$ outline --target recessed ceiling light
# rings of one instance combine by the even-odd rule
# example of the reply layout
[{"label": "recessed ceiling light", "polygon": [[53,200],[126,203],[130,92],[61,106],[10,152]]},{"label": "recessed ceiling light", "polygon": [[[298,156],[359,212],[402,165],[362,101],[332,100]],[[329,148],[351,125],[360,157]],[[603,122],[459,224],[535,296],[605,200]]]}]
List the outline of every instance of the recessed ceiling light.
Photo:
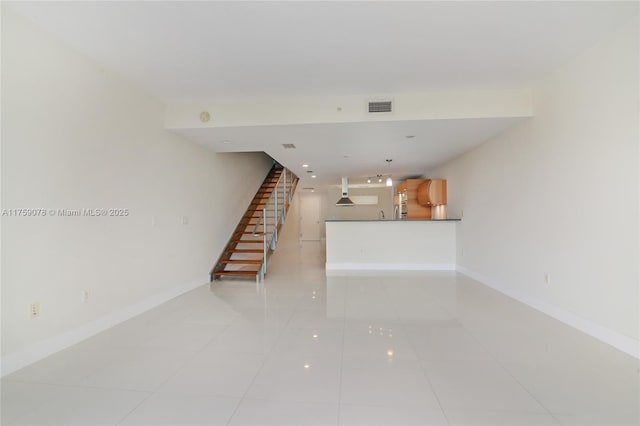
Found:
[{"label": "recessed ceiling light", "polygon": [[368,178],[367,181],[367,183],[371,183],[371,178]]},{"label": "recessed ceiling light", "polygon": [[304,168],[308,168],[310,166],[307,164],[302,164],[303,169]]},{"label": "recessed ceiling light", "polygon": [[312,175],[311,178],[316,178],[317,176],[316,175]]},{"label": "recessed ceiling light", "polygon": [[232,142],[228,140],[223,140],[222,143],[225,144],[229,144]]}]

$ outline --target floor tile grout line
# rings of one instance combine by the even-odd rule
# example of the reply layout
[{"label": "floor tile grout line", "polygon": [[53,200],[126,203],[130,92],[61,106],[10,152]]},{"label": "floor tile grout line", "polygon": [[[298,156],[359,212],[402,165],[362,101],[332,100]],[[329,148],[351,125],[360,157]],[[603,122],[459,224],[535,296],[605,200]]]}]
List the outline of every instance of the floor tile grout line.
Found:
[{"label": "floor tile grout line", "polygon": [[436,390],[427,373],[426,369],[412,340],[409,336],[406,330],[406,325],[400,323],[400,326],[406,336],[409,345],[418,357],[418,365],[419,365],[424,377],[428,384],[437,402],[443,416],[448,425],[451,425],[451,421],[449,419],[440,399]]},{"label": "floor tile grout line", "polygon": [[145,398],[131,410],[120,419],[116,424],[120,425],[134,412],[147,401],[158,394],[159,389],[163,386],[179,373],[185,366],[191,360],[199,354],[203,352],[211,343],[218,339],[221,334],[230,327],[231,323],[230,323],[225,325],[225,326],[219,333],[214,336],[198,350],[182,361],[179,367],[172,373],[161,383],[156,386],[154,390],[150,392],[148,396]]},{"label": "floor tile grout line", "polygon": [[147,401],[155,395],[157,393],[151,393],[145,398],[144,398],[134,407],[119,420],[116,424],[116,425],[120,425],[134,412]]},{"label": "floor tile grout line", "polygon": [[[440,356],[428,356],[431,352],[433,345],[422,346],[424,342],[429,343],[430,334],[428,329],[431,323],[427,320],[421,320],[413,322],[409,319],[397,320],[396,326],[408,336],[410,331],[411,339],[407,338],[408,342],[418,357],[417,359],[420,364],[420,371],[416,370],[414,374],[424,377],[433,392],[443,414],[445,418],[441,418],[442,423],[451,422],[447,417],[447,413],[455,422],[456,413],[454,412],[459,409],[455,404],[449,404],[446,390],[441,389],[441,383],[435,373],[439,373],[438,368],[437,361],[441,361],[450,363],[450,367],[455,367],[455,362],[459,362],[461,366],[471,367],[470,372],[482,371],[483,361],[487,366],[494,362],[497,364],[486,375],[482,374],[476,380],[462,375],[460,383],[462,387],[467,383],[496,383],[496,389],[508,390],[511,386],[514,392],[520,393],[517,386],[521,387],[527,394],[522,394],[523,400],[528,398],[524,395],[527,395],[538,403],[537,407],[532,401],[528,404],[522,405],[522,409],[518,411],[518,405],[510,410],[503,410],[513,404],[508,404],[503,407],[496,405],[499,401],[497,400],[493,403],[483,403],[475,409],[482,410],[505,411],[519,412],[521,415],[526,417],[526,413],[538,415],[538,420],[541,421],[545,418],[551,422],[556,422],[560,425],[569,420],[562,418],[563,415],[572,414],[579,416],[586,413],[585,409],[592,407],[587,404],[591,401],[591,397],[587,396],[578,400],[581,401],[581,405],[572,410],[570,408],[566,413],[561,410],[550,410],[533,395],[532,391],[535,391],[542,399],[547,400],[547,394],[540,391],[536,384],[535,378],[536,370],[533,371],[534,376],[522,375],[518,366],[519,363],[525,366],[533,367],[537,365],[538,357],[532,356],[526,356],[530,351],[525,352],[527,347],[520,348],[509,341],[509,335],[503,336],[495,336],[501,339],[497,341],[502,345],[497,346],[493,344],[494,335],[493,330],[501,327],[492,321],[473,323],[477,319],[494,319],[495,313],[492,309],[499,306],[490,300],[488,301],[483,297],[483,293],[464,291],[464,287],[470,287],[474,284],[464,282],[457,284],[463,287],[463,291],[456,295],[456,300],[452,303],[447,297],[446,289],[442,285],[448,283],[437,278],[433,282],[435,286],[427,288],[435,290],[428,293],[430,296],[428,300],[434,302],[433,307],[443,309],[443,313],[448,319],[450,314],[455,321],[455,328],[460,327],[461,337],[468,337],[468,339],[457,339],[458,331],[452,327],[451,334],[447,333],[446,329],[447,324],[442,324],[438,314],[436,318],[436,326],[439,331],[436,337],[442,334],[445,338],[442,344],[435,347]],[[118,424],[126,423],[132,412],[140,409],[139,407],[155,395],[163,394],[157,390],[164,385],[168,380],[184,368],[185,363],[187,363],[196,356],[209,348],[213,350],[226,347],[220,345],[225,342],[219,340],[222,334],[231,327],[233,323],[237,323],[239,318],[235,317],[230,321],[225,321],[216,325],[221,329],[211,336],[207,336],[205,331],[205,339],[201,339],[199,335],[194,335],[187,340],[183,339],[186,345],[191,346],[189,350],[177,356],[172,357],[169,353],[166,358],[170,360],[173,368],[169,372],[169,378],[167,378],[153,390],[149,389],[154,387],[157,379],[163,380],[162,370],[167,370],[162,368],[163,363],[159,363],[160,369],[160,374],[155,374],[150,380],[136,381],[145,384],[152,383],[146,390],[115,387],[96,386],[91,383],[97,381],[91,380],[86,384],[85,376],[91,378],[94,373],[84,374],[82,369],[80,369],[81,374],[74,375],[72,370],[63,375],[58,373],[65,372],[63,366],[53,365],[46,370],[42,370],[36,374],[31,374],[39,381],[9,380],[5,381],[19,384],[19,392],[34,392],[38,390],[38,385],[42,385],[43,390],[38,392],[38,395],[48,395],[45,386],[51,386],[55,396],[55,388],[60,389],[60,395],[63,389],[70,389],[69,394],[72,395],[82,392],[82,389],[87,389],[88,394],[90,389],[94,389],[102,391],[122,391],[122,397],[125,398],[124,392],[132,392],[131,396],[126,398],[128,402],[116,413],[118,417],[131,406],[137,405],[120,420]],[[294,280],[286,279],[284,274],[277,277],[273,276],[274,286],[270,286],[272,290],[276,289],[276,293],[271,293],[271,300],[268,302],[273,305],[268,308],[258,308],[259,311],[267,310],[265,320],[277,319],[277,324],[270,322],[269,331],[265,334],[260,334],[263,339],[255,342],[263,348],[262,353],[253,352],[256,356],[252,367],[256,372],[248,387],[242,386],[237,394],[243,393],[240,398],[226,396],[218,392],[223,397],[227,399],[233,399],[233,401],[229,401],[224,411],[225,417],[231,415],[228,419],[227,423],[231,423],[234,418],[237,420],[244,416],[245,411],[239,409],[242,401],[251,401],[255,399],[249,396],[249,389],[256,384],[260,374],[267,369],[266,364],[280,353],[281,346],[283,342],[290,342],[285,333],[298,322],[294,315],[299,310],[308,308],[306,296],[294,297],[287,296],[287,289],[293,289],[297,292],[300,288],[296,289],[292,285],[296,285],[299,280],[299,285],[303,287],[306,295],[311,290],[316,290],[323,287],[319,279],[321,274],[325,280],[325,290],[328,283],[325,275],[317,272],[324,272],[324,270],[320,271],[314,262],[311,266],[313,269],[313,277],[302,276]],[[335,361],[340,360],[341,363],[335,362],[332,371],[337,372],[337,366],[340,365],[338,396],[338,404],[337,419],[338,425],[342,419],[346,421],[350,411],[345,411],[345,407],[352,404],[342,402],[342,398],[348,391],[348,387],[343,387],[344,375],[349,379],[349,353],[345,351],[346,342],[350,342],[350,336],[346,336],[346,327],[352,322],[347,317],[347,311],[351,312],[352,307],[351,303],[344,303],[340,306],[343,312],[342,325],[342,350],[340,358],[336,352]],[[421,297],[426,293],[417,286],[411,288],[412,292],[395,292],[393,287],[389,281],[393,281],[394,284],[402,284],[400,280],[396,280],[392,277],[387,280],[387,286],[383,286],[387,295],[394,295],[394,299],[387,302],[393,302],[394,313],[397,318],[406,317],[402,309],[402,299],[397,296],[408,297]],[[267,387],[266,398],[255,398],[256,399],[263,399],[267,401],[280,399],[283,403],[281,409],[283,410],[282,414],[290,418],[290,414],[287,414],[290,407],[287,403],[293,403],[295,398],[271,398],[270,396],[277,396],[270,393]],[[250,304],[245,306],[255,296],[250,294],[246,297],[238,299],[234,296],[244,296],[233,293],[230,293],[231,297],[230,302],[236,305],[240,302],[241,307],[251,308]],[[49,383],[46,377],[61,378],[73,378],[78,376],[84,381],[80,383],[53,383],[56,381]],[[461,344],[467,344],[467,340],[471,349],[466,356],[464,351],[460,351],[462,357],[455,355],[455,348],[459,348]],[[242,345],[242,341],[236,339],[236,334],[235,330],[233,334],[234,342],[230,347],[240,349]],[[112,382],[118,385],[131,383],[131,380],[109,380],[102,383]],[[378,307],[384,311],[386,305],[377,305],[385,302],[378,300],[379,294],[376,295],[374,308]],[[197,324],[202,323],[197,321],[193,322],[189,321],[177,321],[186,328],[192,327],[192,323]],[[468,309],[464,309],[457,311],[455,310],[456,303],[464,304],[468,304]],[[255,320],[260,321],[260,311],[255,317],[253,312],[250,317],[252,324]],[[28,398],[24,401],[32,401],[35,408],[40,397],[35,398]],[[411,308],[415,309],[420,307],[416,303],[425,303],[415,300],[411,302]],[[556,378],[551,378],[551,383],[561,383],[563,376]],[[333,342],[337,347],[340,341],[338,336],[334,333]],[[542,372],[553,372],[544,366],[540,366]],[[598,371],[598,375],[603,375],[609,370],[604,369]],[[206,356],[200,358],[205,361],[202,368],[207,369]],[[203,388],[207,395],[211,395],[211,388]],[[626,382],[621,383],[620,389],[627,389]],[[478,345],[478,353],[476,354],[473,348],[474,343]],[[437,412],[435,404],[431,404],[435,416]],[[23,414],[19,415],[23,410],[21,409],[16,417],[26,418]],[[306,270],[310,269],[310,265],[303,265],[302,269]],[[433,385],[438,385],[438,389],[441,391],[438,395]],[[467,410],[471,409],[471,405],[475,406],[475,404],[468,405],[463,405]],[[181,309],[190,309],[190,305],[185,304]],[[448,410],[444,410],[442,403],[446,406],[452,405]],[[126,357],[122,360],[127,364],[130,357]],[[373,312],[369,309],[364,311],[367,315]],[[429,318],[434,318],[428,311],[426,313]],[[314,349],[310,354],[315,357],[316,352]],[[511,354],[512,347],[514,351],[512,357],[506,356]],[[558,405],[551,400],[550,406]],[[262,409],[267,409],[270,407],[261,405]],[[453,356],[447,356],[447,349]],[[311,328],[309,327],[294,327],[294,329],[303,328]],[[189,344],[192,342],[198,343],[197,346]],[[430,364],[430,360],[435,360],[434,365]],[[463,358],[456,361],[451,359],[452,358]],[[46,409],[41,409],[41,413],[46,413]],[[421,284],[431,284],[427,281],[426,283],[421,281]],[[138,397],[143,400],[138,403],[137,401]],[[521,333],[523,331],[516,328],[515,330]],[[424,402],[426,399],[421,398],[418,400]],[[381,405],[373,403],[372,407]],[[138,416],[134,416],[129,419],[133,420]],[[255,418],[259,421],[264,421],[264,418],[259,419]],[[174,346],[182,346],[177,342]],[[421,352],[417,352],[415,348],[419,348]],[[603,414],[611,414],[606,410]],[[139,395],[132,394],[135,392],[141,393]],[[417,317],[422,319],[422,313]],[[335,418],[329,411],[330,417]],[[508,345],[503,348],[502,343]],[[94,392],[99,396],[101,392]],[[537,339],[535,335],[530,338]],[[166,350],[164,349],[156,348],[156,350]],[[250,407],[254,410],[257,408],[252,406]],[[425,310],[430,309],[425,305]],[[530,336],[524,336],[527,340]],[[492,348],[491,352],[486,348]],[[44,382],[37,379],[45,379]],[[271,382],[265,382],[268,386]],[[368,404],[356,404],[354,405],[366,405]],[[415,284],[409,283],[410,287]],[[217,307],[211,306],[212,310]],[[195,317],[200,318],[200,315],[196,315]],[[565,405],[563,401],[561,408]],[[306,325],[307,320],[303,319]],[[98,356],[97,355],[86,355],[88,356]],[[320,325],[316,321],[315,325]],[[571,350],[571,346],[566,350]],[[484,350],[484,355],[480,351]],[[252,379],[250,375],[247,379]],[[263,384],[260,380],[258,384]],[[33,385],[32,389],[28,385]],[[332,407],[328,405],[330,411]],[[454,373],[453,368],[450,372]],[[277,376],[274,380],[278,381]],[[64,401],[68,400],[65,396]],[[263,417],[266,413],[262,412]],[[120,373],[120,370],[114,370]],[[483,392],[480,387],[479,391]],[[426,330],[427,334],[423,334]],[[611,370],[615,372],[619,370]],[[514,382],[518,384],[514,386]],[[357,304],[353,306],[358,307]],[[107,365],[114,365],[110,363]]]},{"label": "floor tile grout line", "polygon": [[30,381],[28,382],[10,382],[15,384],[32,385],[41,385],[53,387],[59,387],[71,390],[73,389],[78,390],[96,390],[113,391],[117,391],[137,393],[152,393],[155,391],[118,387],[110,387],[91,385],[79,384],[57,383],[48,382],[40,381]]},{"label": "floor tile grout line", "polygon": [[[286,329],[290,322],[293,315],[293,309],[287,319],[280,330],[278,336],[274,342],[274,343],[270,345],[268,352],[263,355],[262,363],[261,364],[253,378],[246,388],[245,392],[243,394],[239,399],[234,410],[229,417],[225,425],[229,425],[233,419],[243,401],[245,401],[247,395],[249,391],[255,382],[273,352],[273,350],[278,341],[282,338],[283,331]],[[263,286],[267,284],[264,282]]]},{"label": "floor tile grout line", "polygon": [[502,370],[511,378],[535,401],[546,411],[548,415],[556,421],[559,425],[563,424],[553,414],[550,409],[531,393],[531,391],[516,378],[503,364],[492,351],[489,350],[475,334],[462,323],[461,324],[462,328],[486,353],[499,367]]},{"label": "floor tile grout line", "polygon": [[[344,362],[344,358],[346,335],[346,324],[347,320],[346,303],[346,297],[343,306],[343,315],[342,338],[342,343],[340,363],[339,382],[338,393],[337,416],[337,421],[336,425],[341,425],[342,397],[343,378]],[[325,283],[326,281],[326,272],[325,274]]]},{"label": "floor tile grout line", "polygon": [[[548,415],[561,425],[563,423],[554,416],[551,410],[544,404],[522,383],[514,376],[498,358],[496,354],[485,346],[479,337],[470,329],[461,322],[461,326],[466,333],[488,354],[492,361],[493,361],[510,377],[535,401],[546,411]],[[522,302],[514,301],[517,303],[521,303]]]}]

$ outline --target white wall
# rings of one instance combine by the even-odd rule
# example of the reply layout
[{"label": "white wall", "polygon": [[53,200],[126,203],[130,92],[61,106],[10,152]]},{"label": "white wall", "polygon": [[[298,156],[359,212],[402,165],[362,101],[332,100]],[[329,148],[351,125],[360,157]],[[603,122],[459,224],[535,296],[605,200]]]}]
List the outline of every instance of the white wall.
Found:
[{"label": "white wall", "polygon": [[301,188],[298,186],[292,197],[292,201],[287,211],[285,221],[278,235],[277,249],[280,250],[285,247],[289,248],[293,247],[294,248],[298,246],[300,241],[300,222],[301,192]]},{"label": "white wall", "polygon": [[378,196],[378,205],[356,205],[349,207],[337,207],[335,204],[341,196],[341,187],[331,186],[327,188],[327,195],[326,200],[327,212],[326,217],[330,220],[374,219],[378,219],[379,212],[383,210],[386,219],[393,219],[393,201],[392,188],[388,187],[356,188],[349,188],[349,196],[370,195]]},{"label": "white wall", "polygon": [[457,222],[449,221],[373,221],[326,221],[326,268],[327,274],[343,271],[392,270],[402,271],[413,270],[456,270],[456,230]]},{"label": "white wall", "polygon": [[324,239],[326,234],[324,223],[327,216],[326,192],[317,191],[313,193],[307,190],[300,192],[299,230],[299,237],[301,241],[311,241]]},{"label": "white wall", "polygon": [[[566,64],[538,85],[534,91],[534,116],[475,149],[428,174],[442,176],[448,180],[448,216],[455,217],[465,211],[458,235],[458,262],[462,270],[491,285],[631,353],[638,353],[639,324],[638,237],[638,144],[639,138],[638,117],[638,35],[637,17],[633,23]],[[550,273],[551,284],[545,284],[544,273]]]},{"label": "white wall", "polygon": [[[236,224],[272,163],[263,153],[216,155],[163,129],[164,105],[124,80],[65,47],[10,12],[2,10],[2,209],[26,208],[126,208],[131,213],[126,217],[2,217],[2,338],[3,374],[56,350],[166,298],[208,281],[208,273]],[[42,316],[30,320],[29,305],[39,301]],[[89,301],[81,303],[81,291],[89,291]]]},{"label": "white wall", "polygon": [[[487,118],[494,117],[527,117],[531,115],[531,91],[527,88],[494,89],[485,90],[434,91],[425,93],[398,93],[393,96],[394,106],[394,113],[383,117],[367,114],[366,105],[361,95],[336,96],[304,96],[220,98],[207,102],[187,103],[171,103],[167,109],[166,124],[168,128],[184,128],[189,129],[210,127],[249,126],[318,123],[341,123],[384,120],[391,121],[437,119]],[[199,113],[205,110],[217,119],[203,124],[199,119]],[[386,99],[384,93],[379,98]],[[370,99],[378,98],[372,95]]]}]

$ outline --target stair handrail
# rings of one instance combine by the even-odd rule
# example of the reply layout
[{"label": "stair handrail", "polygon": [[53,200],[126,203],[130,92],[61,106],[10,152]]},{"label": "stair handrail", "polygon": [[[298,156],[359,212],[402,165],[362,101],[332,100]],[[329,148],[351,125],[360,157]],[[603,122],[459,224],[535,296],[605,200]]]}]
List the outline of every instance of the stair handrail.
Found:
[{"label": "stair handrail", "polygon": [[[262,214],[258,218],[253,231],[253,236],[259,236],[258,229],[262,222],[263,228],[263,258],[259,269],[260,279],[263,279],[267,268],[267,255],[269,247],[274,249],[278,239],[278,225],[280,221],[284,221],[287,213],[286,209],[287,203],[291,203],[294,174],[286,168],[283,168],[279,178],[275,185],[272,193],[265,203]],[[273,221],[271,230],[267,215],[268,211],[273,211]],[[279,192],[282,196],[282,203],[279,202]],[[267,208],[273,204],[273,209]],[[287,179],[291,180],[287,186]]]}]

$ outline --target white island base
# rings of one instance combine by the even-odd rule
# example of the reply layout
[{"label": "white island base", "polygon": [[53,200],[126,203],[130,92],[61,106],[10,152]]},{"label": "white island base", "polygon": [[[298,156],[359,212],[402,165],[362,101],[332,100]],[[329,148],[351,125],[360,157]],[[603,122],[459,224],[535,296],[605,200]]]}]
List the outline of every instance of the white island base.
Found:
[{"label": "white island base", "polygon": [[458,220],[352,220],[350,221],[326,221],[326,275],[339,275],[348,271],[407,271],[456,270],[456,229]]}]

